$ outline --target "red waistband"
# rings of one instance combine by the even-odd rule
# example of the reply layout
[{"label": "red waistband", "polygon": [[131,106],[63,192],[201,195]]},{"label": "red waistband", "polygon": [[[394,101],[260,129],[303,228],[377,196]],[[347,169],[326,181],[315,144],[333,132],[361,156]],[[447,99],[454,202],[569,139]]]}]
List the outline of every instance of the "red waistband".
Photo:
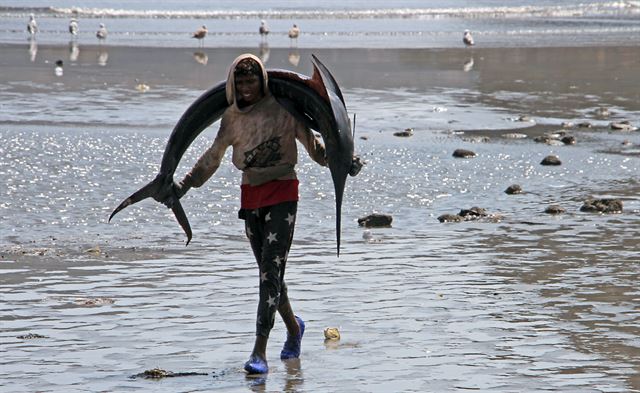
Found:
[{"label": "red waistband", "polygon": [[270,206],[283,202],[295,201],[299,201],[298,192],[299,181],[296,179],[288,180],[274,180],[258,186],[252,186],[248,184],[241,185],[241,208],[246,209],[256,209],[261,207]]}]

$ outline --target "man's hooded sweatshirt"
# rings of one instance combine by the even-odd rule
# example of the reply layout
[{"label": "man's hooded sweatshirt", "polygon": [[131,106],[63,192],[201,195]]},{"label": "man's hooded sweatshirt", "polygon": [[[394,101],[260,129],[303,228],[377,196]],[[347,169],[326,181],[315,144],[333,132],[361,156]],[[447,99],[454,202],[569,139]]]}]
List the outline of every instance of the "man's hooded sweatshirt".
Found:
[{"label": "man's hooded sweatshirt", "polygon": [[[313,160],[323,166],[327,165],[324,147],[312,132],[280,105],[268,90],[268,75],[261,61],[251,54],[244,54],[235,59],[230,67],[226,87],[226,97],[230,105],[222,116],[220,128],[212,145],[199,159],[193,168],[185,177],[183,184],[189,187],[199,187],[209,179],[218,168],[227,148],[233,146],[232,163],[242,171],[242,184],[241,207],[245,209],[254,209],[283,202],[298,200],[298,182],[294,167],[297,162],[297,152],[296,139],[301,142]],[[263,98],[253,105],[240,108],[237,104],[234,75],[235,66],[245,58],[251,58],[259,64],[262,70]]]}]

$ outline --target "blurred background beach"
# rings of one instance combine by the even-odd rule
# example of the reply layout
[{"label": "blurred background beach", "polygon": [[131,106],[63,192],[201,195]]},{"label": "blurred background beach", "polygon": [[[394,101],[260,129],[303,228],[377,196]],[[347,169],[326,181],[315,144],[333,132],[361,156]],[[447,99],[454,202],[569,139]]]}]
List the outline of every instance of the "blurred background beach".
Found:
[{"label": "blurred background beach", "polygon": [[[640,1],[548,0],[476,0],[308,2],[190,1],[0,1],[0,388],[3,392],[156,391],[363,391],[519,391],[640,392],[640,228],[640,13]],[[300,153],[301,199],[286,278],[295,310],[308,322],[300,362],[280,362],[277,358],[286,331],[278,320],[269,349],[271,372],[266,379],[245,378],[241,367],[252,347],[258,275],[238,214],[240,178],[228,159],[206,185],[183,198],[195,235],[186,249],[182,232],[169,211],[151,200],[129,208],[107,223],[108,215],[122,200],[156,175],[169,133],[185,109],[207,89],[225,78],[230,61],[245,51],[259,55],[267,66],[311,74],[310,55],[315,54],[328,66],[342,87],[349,112],[357,114],[356,151],[368,162],[359,177],[349,179],[344,203],[341,256],[336,258],[333,189],[328,172]],[[618,198],[625,205],[621,214],[596,214],[579,211],[586,198]],[[218,126],[214,124],[188,150],[177,172],[182,177],[213,139]],[[474,206],[486,208],[491,219],[441,224],[437,217]],[[150,381],[130,376],[155,367],[177,372],[192,371],[208,375]],[[361,229],[356,220],[376,211],[394,216],[391,228]],[[533,142],[536,136],[561,134],[576,137],[573,145]],[[339,326],[343,339],[324,343],[322,328]],[[472,149],[478,156],[467,160],[451,157],[456,148]],[[557,154],[561,166],[540,166],[541,159]],[[552,216],[542,213],[550,205],[560,205],[566,213]],[[204,24],[209,32],[201,43],[191,35]],[[26,32],[31,13],[39,26],[34,37]],[[525,193],[511,196],[503,191],[516,182]],[[476,44],[466,48],[461,38],[468,28]],[[295,42],[286,34],[295,23],[302,32]],[[72,16],[79,20],[77,37],[67,30]],[[257,33],[261,19],[270,27],[266,38]],[[101,22],[109,33],[104,41],[95,36]],[[409,127],[414,133],[408,138],[393,136]],[[611,128],[612,123],[630,125],[622,130]]]}]

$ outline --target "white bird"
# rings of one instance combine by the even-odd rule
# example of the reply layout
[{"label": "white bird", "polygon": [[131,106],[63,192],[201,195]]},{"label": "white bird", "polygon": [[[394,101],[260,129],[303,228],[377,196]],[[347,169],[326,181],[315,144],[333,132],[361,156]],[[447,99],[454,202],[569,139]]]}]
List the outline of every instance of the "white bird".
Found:
[{"label": "white bird", "polygon": [[27,30],[29,34],[33,37],[35,37],[36,33],[39,31],[35,18],[34,14],[30,14],[30,19],[27,26]]},{"label": "white bird", "polygon": [[98,31],[96,32],[96,36],[99,40],[101,42],[104,40],[106,40],[108,32],[104,24],[102,23],[100,23]]},{"label": "white bird", "polygon": [[293,43],[294,39],[297,45],[297,40],[299,36],[300,32],[300,30],[295,23],[292,28],[289,30],[288,35],[291,41],[291,43]]},{"label": "white bird", "polygon": [[136,84],[135,89],[140,92],[145,92],[149,90],[150,90],[150,86],[146,84],[139,81],[140,80],[136,78],[135,80]]},{"label": "white bird", "polygon": [[192,38],[195,38],[199,40],[200,46],[203,46],[203,41],[207,34],[208,34],[208,30],[206,26],[204,25],[202,25],[202,27],[192,34]]},{"label": "white bird", "polygon": [[69,29],[69,33],[74,37],[76,37],[78,33],[78,24],[76,19],[75,18],[71,18],[68,28]]},{"label": "white bird", "polygon": [[259,28],[259,33],[264,41],[265,39],[266,41],[266,37],[269,33],[269,29],[265,21],[263,20],[261,20],[261,24]]},{"label": "white bird", "polygon": [[55,75],[58,77],[64,76],[63,75],[63,61],[61,60],[57,60],[55,64],[56,64],[56,66],[54,70]]},{"label": "white bird", "polygon": [[474,40],[469,30],[465,30],[463,36],[463,43],[467,46],[473,46],[474,44]]}]

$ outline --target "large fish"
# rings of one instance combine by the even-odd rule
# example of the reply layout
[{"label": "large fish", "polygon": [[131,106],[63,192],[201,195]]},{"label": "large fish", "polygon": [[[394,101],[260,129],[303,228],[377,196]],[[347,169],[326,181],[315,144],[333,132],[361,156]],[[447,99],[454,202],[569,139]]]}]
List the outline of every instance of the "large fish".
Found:
[{"label": "large fish", "polygon": [[[326,67],[312,54],[312,60],[314,71],[312,77],[285,70],[268,70],[269,88],[274,97],[294,116],[310,128],[320,133],[326,146],[328,163],[334,184],[336,208],[336,235],[338,256],[340,250],[341,208],[347,176],[351,168],[354,148],[351,126],[342,94],[334,78]],[[229,105],[226,99],[225,89],[226,81],[223,81],[200,96],[185,112],[177,123],[168,140],[163,156],[160,170],[155,179],[123,201],[110,215],[109,221],[122,209],[149,197],[159,201],[172,200],[172,210],[178,222],[187,236],[187,246],[191,240],[192,232],[186,214],[173,190],[173,175],[184,153],[198,135],[205,129],[220,118]]]}]

